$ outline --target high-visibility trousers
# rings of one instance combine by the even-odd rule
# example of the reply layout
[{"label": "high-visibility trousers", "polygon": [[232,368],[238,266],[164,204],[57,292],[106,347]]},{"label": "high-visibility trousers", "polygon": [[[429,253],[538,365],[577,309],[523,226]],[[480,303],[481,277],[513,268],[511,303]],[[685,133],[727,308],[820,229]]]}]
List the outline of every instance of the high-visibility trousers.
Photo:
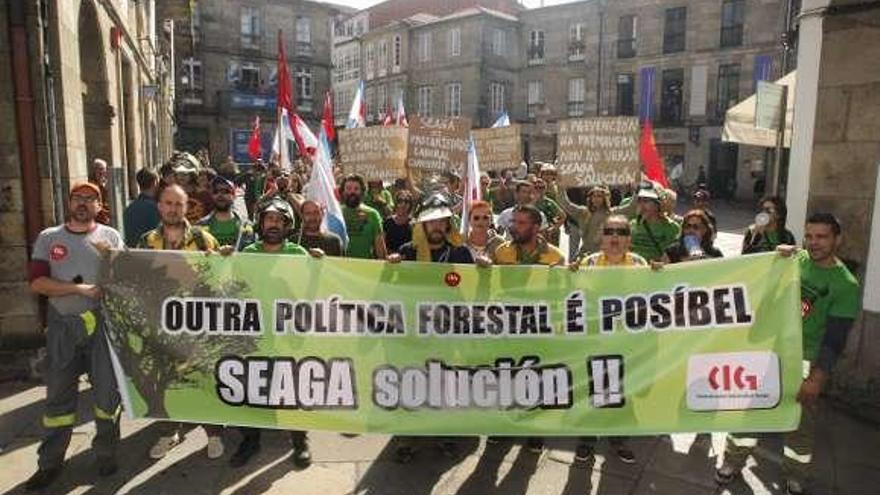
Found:
[{"label": "high-visibility trousers", "polygon": [[76,420],[79,376],[87,372],[94,399],[94,412],[97,433],[92,445],[95,450],[99,460],[114,458],[119,437],[120,398],[111,362],[107,340],[104,333],[104,322],[99,310],[88,311],[78,315],[62,316],[50,308],[48,313],[47,348],[47,365],[44,379],[46,384],[46,408],[43,422],[46,432],[39,449],[39,468],[44,469],[60,466],[63,462]]}]

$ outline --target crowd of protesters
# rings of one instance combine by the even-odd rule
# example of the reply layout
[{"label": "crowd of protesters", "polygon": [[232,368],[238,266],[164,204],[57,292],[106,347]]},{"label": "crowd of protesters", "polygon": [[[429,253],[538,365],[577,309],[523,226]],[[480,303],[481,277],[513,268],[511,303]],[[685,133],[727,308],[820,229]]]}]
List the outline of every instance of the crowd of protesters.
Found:
[{"label": "crowd of protesters", "polygon": [[[308,195],[310,165],[300,160],[287,170],[274,163],[253,162],[243,171],[229,158],[214,168],[205,153],[176,152],[158,171],[143,169],[136,176],[140,194],[124,211],[124,237],[108,226],[111,216],[107,183],[107,163],[96,159],[89,182],[77,183],[70,189],[69,218],[63,225],[43,231],[35,245],[31,273],[32,290],[49,298],[49,365],[45,425],[48,432],[39,451],[39,469],[27,483],[29,489],[45,489],[59,476],[73,421],[76,377],[83,371],[89,372],[96,398],[98,473],[103,476],[116,473],[115,447],[118,442],[118,398],[108,363],[99,314],[100,289],[96,284],[100,250],[125,246],[132,248],[234,252],[344,257],[400,262],[468,263],[487,269],[500,265],[566,265],[573,271],[610,267],[662,270],[664,265],[722,257],[715,243],[718,228],[709,193],[703,186],[692,195],[690,208],[681,218],[675,214],[676,193],[651,182],[622,186],[563,187],[552,163],[537,163],[479,177],[482,199],[462,208],[463,181],[456,175],[401,179],[389,184],[334,170],[348,242],[323,228],[325,208]],[[797,398],[810,410],[842,349],[858,309],[857,281],[836,255],[843,230],[832,214],[816,213],[809,218],[801,252],[786,225],[785,203],[779,197],[761,199],[755,222],[745,231],[741,254],[775,251],[798,259],[811,310],[804,313],[805,356],[812,361]],[[802,479],[812,448],[814,417],[807,412],[799,430],[789,436],[796,454],[784,462],[790,476],[787,493],[803,493]],[[730,435],[727,462],[715,473],[719,484],[729,483],[737,476],[754,435]],[[234,468],[245,464],[260,450],[260,429],[239,427],[242,439],[228,461]],[[148,453],[154,459],[161,458],[182,441],[180,425],[168,422]],[[292,462],[302,469],[311,463],[306,431],[291,431]],[[204,424],[208,437],[207,456],[214,459],[224,456],[223,428]],[[635,463],[635,454],[624,437],[608,438],[613,450],[622,462]],[[591,458],[597,438],[580,438],[574,458],[583,462]],[[408,463],[417,452],[411,439],[403,438],[395,459]],[[540,454],[544,440],[528,438],[527,449]],[[561,230],[568,232],[568,253],[560,250]],[[445,450],[454,449],[454,439],[442,438],[437,443]],[[86,337],[69,340],[85,320]],[[465,233],[459,227],[464,220],[468,227]],[[490,443],[506,439],[491,436]]]}]

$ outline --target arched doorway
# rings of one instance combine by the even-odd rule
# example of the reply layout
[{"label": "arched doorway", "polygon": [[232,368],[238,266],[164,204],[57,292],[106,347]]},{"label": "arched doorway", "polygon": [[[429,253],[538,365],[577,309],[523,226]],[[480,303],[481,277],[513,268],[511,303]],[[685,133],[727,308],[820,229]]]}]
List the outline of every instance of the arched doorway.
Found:
[{"label": "arched doorway", "polygon": [[112,165],[112,140],[111,127],[114,111],[109,102],[107,70],[102,34],[95,6],[92,0],[81,0],[78,18],[78,35],[82,104],[87,167],[91,166],[92,161],[97,158],[102,158]]}]

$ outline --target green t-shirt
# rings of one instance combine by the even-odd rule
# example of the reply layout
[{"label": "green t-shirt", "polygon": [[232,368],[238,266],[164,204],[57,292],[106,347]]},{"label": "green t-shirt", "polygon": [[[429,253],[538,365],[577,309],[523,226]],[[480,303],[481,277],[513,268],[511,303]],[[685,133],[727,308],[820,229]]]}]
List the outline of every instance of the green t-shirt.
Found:
[{"label": "green t-shirt", "polygon": [[300,255],[307,255],[308,253],[302,246],[290,241],[285,241],[281,249],[277,251],[269,252],[264,251],[262,241],[257,241],[245,247],[241,252],[250,253],[279,254]]},{"label": "green t-shirt", "polygon": [[561,215],[562,211],[560,206],[552,199],[546,196],[534,204],[544,215],[548,225],[553,224],[556,219]]},{"label": "green t-shirt", "polygon": [[856,319],[860,311],[859,288],[857,279],[841,261],[837,259],[834,266],[826,268],[814,264],[807,251],[803,250],[796,254],[801,273],[801,305],[803,321],[803,343],[804,359],[814,361],[817,357],[824,335],[827,319],[831,317],[848,318]]},{"label": "green t-shirt", "polygon": [[354,258],[369,259],[375,258],[374,243],[376,237],[383,235],[382,219],[379,213],[371,207],[362,204],[355,208],[351,208],[347,206],[342,207],[343,214],[349,239],[346,256]]},{"label": "green t-shirt", "polygon": [[226,245],[235,246],[238,238],[239,230],[239,224],[237,219],[233,218],[226,220],[219,220],[213,218],[205,224],[208,230],[218,241],[220,245]]},{"label": "green t-shirt", "polygon": [[664,217],[658,222],[649,224],[640,217],[638,217],[630,221],[631,229],[631,250],[649,261],[658,260],[662,259],[666,248],[677,241],[680,233],[680,226],[675,222]]}]

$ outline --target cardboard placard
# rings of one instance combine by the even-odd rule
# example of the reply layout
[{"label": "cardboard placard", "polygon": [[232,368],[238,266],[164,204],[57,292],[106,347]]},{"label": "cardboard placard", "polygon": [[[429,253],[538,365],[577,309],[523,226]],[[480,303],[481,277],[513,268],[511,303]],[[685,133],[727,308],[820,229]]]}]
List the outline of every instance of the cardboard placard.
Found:
[{"label": "cardboard placard", "polygon": [[558,136],[558,152],[557,168],[562,183],[566,186],[615,185],[633,183],[639,181],[641,169],[639,153],[640,126],[637,117],[594,117],[561,121]]},{"label": "cardboard placard", "polygon": [[373,126],[369,127],[339,130],[339,145],[341,166],[346,174],[359,174],[367,180],[378,180],[389,181],[406,176],[407,139],[408,131],[405,127],[391,126]]},{"label": "cardboard placard", "polygon": [[470,120],[465,118],[432,118],[413,116],[409,121],[409,134],[408,165],[411,171],[421,175],[440,174],[451,172],[461,174],[467,162],[467,150],[470,128]]},{"label": "cardboard placard", "polygon": [[522,159],[522,142],[521,127],[518,123],[504,127],[474,130],[472,133],[475,143],[481,171],[500,171],[506,169],[513,169],[519,166]]}]

